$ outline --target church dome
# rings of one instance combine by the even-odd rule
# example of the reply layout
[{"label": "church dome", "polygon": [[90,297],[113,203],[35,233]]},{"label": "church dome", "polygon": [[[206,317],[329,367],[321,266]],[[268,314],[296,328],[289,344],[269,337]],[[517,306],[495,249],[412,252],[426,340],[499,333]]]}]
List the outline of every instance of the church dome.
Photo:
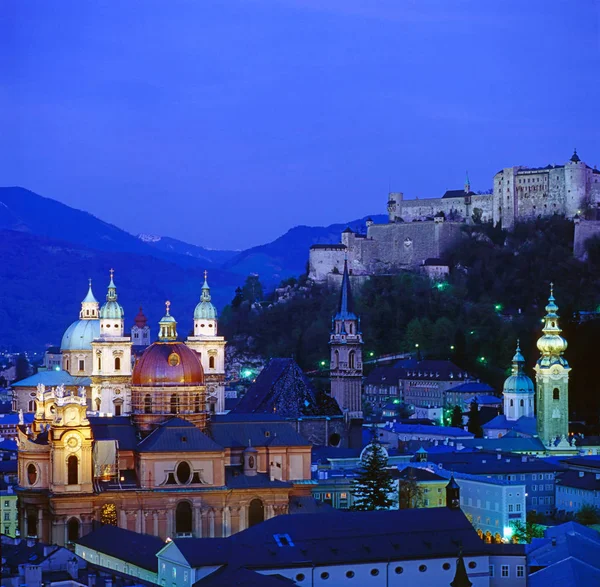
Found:
[{"label": "church dome", "polygon": [[137,386],[159,387],[168,386],[179,387],[186,386],[204,386],[204,374],[200,360],[197,354],[183,343],[179,342],[155,342],[146,349],[134,367],[132,377],[132,385]]},{"label": "church dome", "polygon": [[141,306],[140,306],[138,314],[135,316],[134,321],[135,325],[139,328],[143,328],[148,325],[147,324],[147,318],[143,312],[143,310]]},{"label": "church dome", "polygon": [[562,331],[559,326],[558,306],[556,305],[553,293],[553,286],[551,283],[551,292],[546,308],[546,315],[543,320],[544,322],[543,335],[537,340],[537,347],[544,357],[558,357],[563,354],[567,347],[567,341],[561,335]]},{"label": "church dome", "polygon": [[516,352],[513,358],[512,375],[505,380],[503,391],[505,393],[530,394],[534,394],[534,386],[533,382],[524,372],[524,367],[525,361],[523,356],[520,351],[521,350],[518,342]]},{"label": "church dome", "polygon": [[106,300],[100,310],[100,319],[121,320],[124,318],[124,312],[122,306],[117,302],[118,298],[114,281],[114,272],[111,268],[110,273],[110,280]]},{"label": "church dome", "polygon": [[194,320],[217,320],[217,311],[215,307],[211,302],[210,288],[207,282],[207,272],[205,271],[204,275],[205,277],[200,300],[195,309],[194,314]]},{"label": "church dome", "polygon": [[62,338],[61,345],[61,351],[92,350],[91,342],[100,336],[100,324],[99,320],[88,320],[78,320],[72,323],[65,332]]}]

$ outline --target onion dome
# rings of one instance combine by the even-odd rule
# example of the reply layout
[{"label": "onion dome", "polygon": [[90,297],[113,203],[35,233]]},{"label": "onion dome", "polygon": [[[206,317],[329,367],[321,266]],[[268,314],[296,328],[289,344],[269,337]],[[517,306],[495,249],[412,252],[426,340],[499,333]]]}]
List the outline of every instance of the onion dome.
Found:
[{"label": "onion dome", "polygon": [[174,317],[170,315],[170,301],[166,301],[165,305],[166,307],[166,313],[163,317],[159,322],[159,334],[158,338],[160,342],[168,342],[177,340],[177,334],[176,327],[177,323]]},{"label": "onion dome", "polygon": [[141,329],[147,326],[147,318],[144,314],[143,311],[142,306],[140,306],[138,314],[135,316],[134,320],[135,326],[136,326]]},{"label": "onion dome", "polygon": [[560,335],[562,331],[559,326],[559,317],[557,313],[558,309],[553,294],[553,284],[551,284],[551,291],[546,308],[546,315],[543,320],[544,321],[543,336],[538,339],[537,346],[543,356],[538,360],[538,364],[546,366],[556,363],[566,366],[569,365],[562,355],[567,347],[567,341]]},{"label": "onion dome", "polygon": [[581,160],[578,155],[576,149],[574,149],[574,153],[571,158],[570,161],[576,163],[580,162]]},{"label": "onion dome", "polygon": [[162,387],[186,387],[191,386],[195,387],[204,385],[204,374],[200,360],[197,354],[183,343],[179,342],[155,342],[146,349],[135,365],[132,376],[132,386]]},{"label": "onion dome", "polygon": [[520,350],[519,342],[517,342],[517,346],[515,354],[512,361],[512,375],[506,379],[503,389],[504,393],[533,394],[534,392],[534,385],[532,380],[525,374],[524,369],[525,360]]},{"label": "onion dome", "polygon": [[202,289],[200,301],[196,307],[194,313],[194,320],[216,320],[217,316],[217,310],[211,302],[210,288],[207,282],[207,270],[204,273],[204,282]]},{"label": "onion dome", "polygon": [[110,269],[110,281],[105,303],[100,310],[100,319],[122,320],[124,317],[124,312],[122,307],[118,302],[118,297],[113,277],[114,275],[114,270]]}]

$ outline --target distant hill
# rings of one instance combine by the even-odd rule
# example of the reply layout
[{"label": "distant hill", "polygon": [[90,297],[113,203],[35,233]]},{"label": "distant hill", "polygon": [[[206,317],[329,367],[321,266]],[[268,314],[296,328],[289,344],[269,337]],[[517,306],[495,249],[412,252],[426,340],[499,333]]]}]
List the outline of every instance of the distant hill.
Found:
[{"label": "distant hill", "polygon": [[[269,285],[278,284],[282,279],[292,276],[296,276],[306,271],[310,246],[316,244],[339,243],[342,231],[348,226],[356,232],[366,233],[366,221],[368,217],[348,222],[349,223],[334,224],[324,227],[297,226],[291,229],[283,235],[270,243],[254,247],[241,252],[223,264],[222,268],[232,272],[244,275],[251,273],[258,273],[262,282]],[[376,223],[382,223],[387,222],[387,215],[375,215],[370,218]]]},{"label": "distant hill", "polygon": [[[298,226],[272,242],[240,252],[207,249],[169,237],[146,235],[135,236],[86,212],[78,210],[20,187],[0,187],[0,332],[0,346],[11,344],[17,349],[33,350],[47,344],[58,344],[66,327],[77,318],[81,299],[85,296],[88,277],[94,279],[94,291],[100,303],[104,299],[108,270],[114,266],[119,295],[126,312],[126,329],[130,328],[140,303],[150,320],[154,331],[163,311],[165,299],[171,299],[174,314],[180,322],[179,335],[188,335],[193,310],[199,298],[203,269],[210,269],[209,280],[215,303],[219,309],[232,300],[236,286],[242,285],[248,273],[257,273],[265,287],[277,285],[282,279],[304,273],[311,244],[340,242],[340,233],[348,226],[358,232],[365,232],[365,219],[322,227]],[[374,222],[386,222],[386,216],[373,216]]]},{"label": "distant hill", "polygon": [[239,251],[219,250],[214,250],[187,243],[174,238],[144,234],[139,234],[138,239],[156,249],[165,253],[175,253],[173,254],[188,256],[213,265],[220,265],[237,255]]},{"label": "distant hill", "polygon": [[[203,278],[201,270],[177,265],[154,257],[126,252],[101,251],[64,241],[17,231],[0,230],[0,346],[11,345],[16,349],[36,349],[48,344],[59,344],[64,331],[78,316],[81,301],[87,292],[87,279],[92,277],[94,294],[101,304],[105,300],[109,268],[114,267],[119,299],[125,310],[126,331],[131,328],[133,319],[141,304],[149,319],[153,336],[157,334],[157,323],[164,313],[164,301],[170,299],[172,312],[178,322],[178,334],[184,338],[191,331],[193,310],[199,300]],[[214,303],[220,308],[230,301],[240,280],[238,276],[214,268],[209,277]]]}]

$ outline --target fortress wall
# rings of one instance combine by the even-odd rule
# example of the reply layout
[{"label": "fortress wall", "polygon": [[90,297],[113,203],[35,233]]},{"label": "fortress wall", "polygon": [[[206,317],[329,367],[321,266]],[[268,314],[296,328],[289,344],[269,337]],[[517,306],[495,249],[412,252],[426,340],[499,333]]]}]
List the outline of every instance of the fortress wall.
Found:
[{"label": "fortress wall", "polygon": [[600,221],[589,221],[584,220],[575,223],[573,252],[575,257],[582,260],[585,258],[585,242],[590,238],[597,235],[600,236]]},{"label": "fortress wall", "polygon": [[309,278],[316,281],[325,281],[328,274],[332,272],[335,267],[340,273],[343,273],[344,263],[345,257],[347,253],[346,248],[339,245],[333,245],[329,248],[310,249],[309,254]]},{"label": "fortress wall", "polygon": [[475,195],[471,197],[471,201],[470,212],[472,216],[474,208],[480,208],[482,211],[482,222],[490,222],[493,220],[493,216],[494,198],[492,194],[482,194],[480,195]]},{"label": "fortress wall", "polygon": [[383,225],[374,225],[369,228],[369,234],[378,245],[377,249],[370,260],[368,267],[372,272],[379,272],[404,266],[418,266],[427,258],[441,256],[461,235],[462,223],[425,221],[425,222],[398,223]]}]

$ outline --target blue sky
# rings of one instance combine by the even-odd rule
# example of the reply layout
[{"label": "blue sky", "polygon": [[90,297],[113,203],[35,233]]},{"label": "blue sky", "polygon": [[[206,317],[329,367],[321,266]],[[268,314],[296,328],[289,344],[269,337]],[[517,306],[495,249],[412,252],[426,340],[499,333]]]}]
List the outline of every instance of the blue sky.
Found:
[{"label": "blue sky", "polygon": [[125,0],[121,1],[5,0],[0,18],[0,108],[4,129],[0,134],[0,185],[19,185],[87,211],[130,231],[167,235],[213,248],[241,248],[267,242],[297,224],[322,225],[385,211],[388,189],[405,192],[405,197],[433,197],[462,186],[467,169],[474,190],[487,190],[497,169],[518,164],[533,166],[565,162],[575,146],[588,165],[600,164],[600,3],[593,0],[418,0],[226,0]]}]

